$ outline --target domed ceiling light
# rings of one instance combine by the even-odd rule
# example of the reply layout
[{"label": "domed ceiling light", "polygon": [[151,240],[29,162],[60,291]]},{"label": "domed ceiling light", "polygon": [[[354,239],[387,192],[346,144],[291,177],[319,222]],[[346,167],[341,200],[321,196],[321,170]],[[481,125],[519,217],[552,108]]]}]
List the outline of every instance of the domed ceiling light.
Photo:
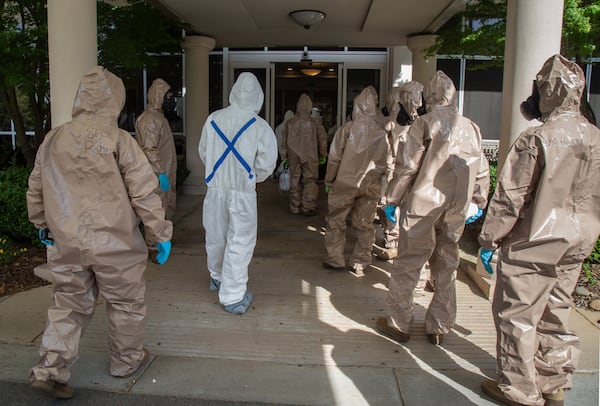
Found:
[{"label": "domed ceiling light", "polygon": [[293,19],[296,23],[304,27],[305,29],[309,29],[311,26],[320,22],[324,19],[326,15],[322,12],[317,10],[297,10],[289,13],[289,17]]}]

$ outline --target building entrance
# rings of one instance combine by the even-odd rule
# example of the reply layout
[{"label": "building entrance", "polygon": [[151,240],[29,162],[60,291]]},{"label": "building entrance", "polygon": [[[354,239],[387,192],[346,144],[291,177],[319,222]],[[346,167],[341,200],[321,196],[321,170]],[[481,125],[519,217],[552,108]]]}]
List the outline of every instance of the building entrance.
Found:
[{"label": "building entrance", "polygon": [[353,98],[366,86],[373,85],[380,95],[387,90],[386,69],[388,61],[387,52],[383,50],[350,50],[345,48],[341,51],[304,49],[301,54],[292,50],[265,50],[223,50],[223,97],[226,101],[231,87],[241,72],[248,71],[254,73],[263,88],[265,95],[265,102],[260,114],[274,129],[282,121],[286,110],[294,110],[299,97],[303,92],[308,94],[313,101],[315,113],[319,115],[325,128],[332,138],[336,129],[341,126],[352,111]]},{"label": "building entrance", "polygon": [[302,93],[306,93],[313,102],[313,116],[320,118],[326,131],[335,130],[337,121],[338,107],[338,63],[287,63],[274,63],[275,73],[273,101],[274,121],[277,126],[283,119],[284,115],[287,110],[295,111],[297,101]]}]

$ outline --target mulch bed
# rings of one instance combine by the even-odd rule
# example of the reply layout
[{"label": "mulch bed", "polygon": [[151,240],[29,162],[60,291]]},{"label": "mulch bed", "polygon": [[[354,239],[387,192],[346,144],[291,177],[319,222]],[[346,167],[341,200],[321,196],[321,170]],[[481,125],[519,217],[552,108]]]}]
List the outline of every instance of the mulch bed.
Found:
[{"label": "mulch bed", "polygon": [[13,262],[9,264],[0,264],[0,297],[12,295],[19,292],[28,290],[37,287],[47,285],[48,282],[35,276],[33,271],[35,267],[46,262],[46,254],[45,249],[34,246],[27,246],[27,253],[20,256]]}]

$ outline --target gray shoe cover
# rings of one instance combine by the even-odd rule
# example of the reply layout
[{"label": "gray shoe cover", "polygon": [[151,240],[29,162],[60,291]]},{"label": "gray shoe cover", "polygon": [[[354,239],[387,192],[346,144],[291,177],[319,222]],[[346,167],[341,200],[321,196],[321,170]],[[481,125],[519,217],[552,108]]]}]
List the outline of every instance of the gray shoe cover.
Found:
[{"label": "gray shoe cover", "polygon": [[250,305],[253,299],[253,294],[247,291],[241,301],[230,305],[224,306],[224,310],[230,313],[236,314],[240,315],[245,313]]},{"label": "gray shoe cover", "polygon": [[209,290],[213,291],[217,291],[220,289],[221,281],[219,281],[209,276],[210,280]]}]

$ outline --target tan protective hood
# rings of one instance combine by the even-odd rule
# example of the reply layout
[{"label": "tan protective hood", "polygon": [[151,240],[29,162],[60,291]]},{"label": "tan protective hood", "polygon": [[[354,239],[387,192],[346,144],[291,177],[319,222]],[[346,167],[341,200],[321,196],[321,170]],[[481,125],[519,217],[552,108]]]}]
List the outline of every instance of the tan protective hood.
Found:
[{"label": "tan protective hood", "polygon": [[401,85],[398,89],[399,95],[398,93],[399,102],[404,108],[405,110],[414,121],[418,115],[417,111],[422,105],[423,85],[416,81],[411,81]]},{"label": "tan protective hood", "polygon": [[426,102],[426,107],[428,112],[432,110],[435,106],[448,106],[455,105],[456,97],[456,89],[452,81],[444,72],[439,70],[434,75],[426,85],[424,89],[424,95]]},{"label": "tan protective hood", "polygon": [[72,115],[73,119],[78,119],[83,116],[87,117],[93,114],[96,118],[101,117],[105,117],[109,123],[116,123],[125,103],[125,88],[121,79],[99,65],[85,74],[80,83],[74,103],[72,111]]},{"label": "tan protective hood", "polygon": [[353,107],[353,115],[352,119],[357,120],[366,119],[370,117],[372,118],[376,116],[377,108],[377,93],[372,86],[368,86],[357,96],[355,97]]},{"label": "tan protective hood", "polygon": [[388,168],[388,161],[390,145],[385,131],[381,128],[376,120],[376,93],[372,87],[366,87],[354,100],[354,106],[353,119],[337,131],[330,149],[325,184],[333,185],[335,193],[339,194],[352,190],[367,190],[379,197],[381,184],[381,176],[385,174]]},{"label": "tan protective hood", "polygon": [[313,103],[311,99],[307,94],[303,93],[304,94],[301,94],[298,100],[296,108],[296,114],[299,114],[310,115],[312,111]]},{"label": "tan protective hood", "polygon": [[251,73],[247,72],[242,72],[234,84],[230,93],[229,100],[230,104],[242,110],[252,112],[256,114],[260,111],[264,100],[264,94],[260,84],[255,76]]},{"label": "tan protective hood", "polygon": [[542,121],[547,120],[550,114],[560,114],[564,112],[579,112],[580,102],[585,84],[585,76],[582,70],[576,63],[569,61],[560,55],[554,55],[545,62],[542,68],[536,76],[537,83],[540,95],[540,101],[539,105],[542,116]]},{"label": "tan protective hood", "polygon": [[385,101],[387,110],[390,115],[394,115],[398,113],[399,109],[400,97],[400,87],[394,87],[387,93]]},{"label": "tan protective hood", "polygon": [[167,93],[170,88],[168,83],[162,79],[155,79],[152,84],[148,91],[148,97],[147,95],[148,103],[148,107],[154,109],[162,111],[162,106],[164,99],[165,94]]}]

